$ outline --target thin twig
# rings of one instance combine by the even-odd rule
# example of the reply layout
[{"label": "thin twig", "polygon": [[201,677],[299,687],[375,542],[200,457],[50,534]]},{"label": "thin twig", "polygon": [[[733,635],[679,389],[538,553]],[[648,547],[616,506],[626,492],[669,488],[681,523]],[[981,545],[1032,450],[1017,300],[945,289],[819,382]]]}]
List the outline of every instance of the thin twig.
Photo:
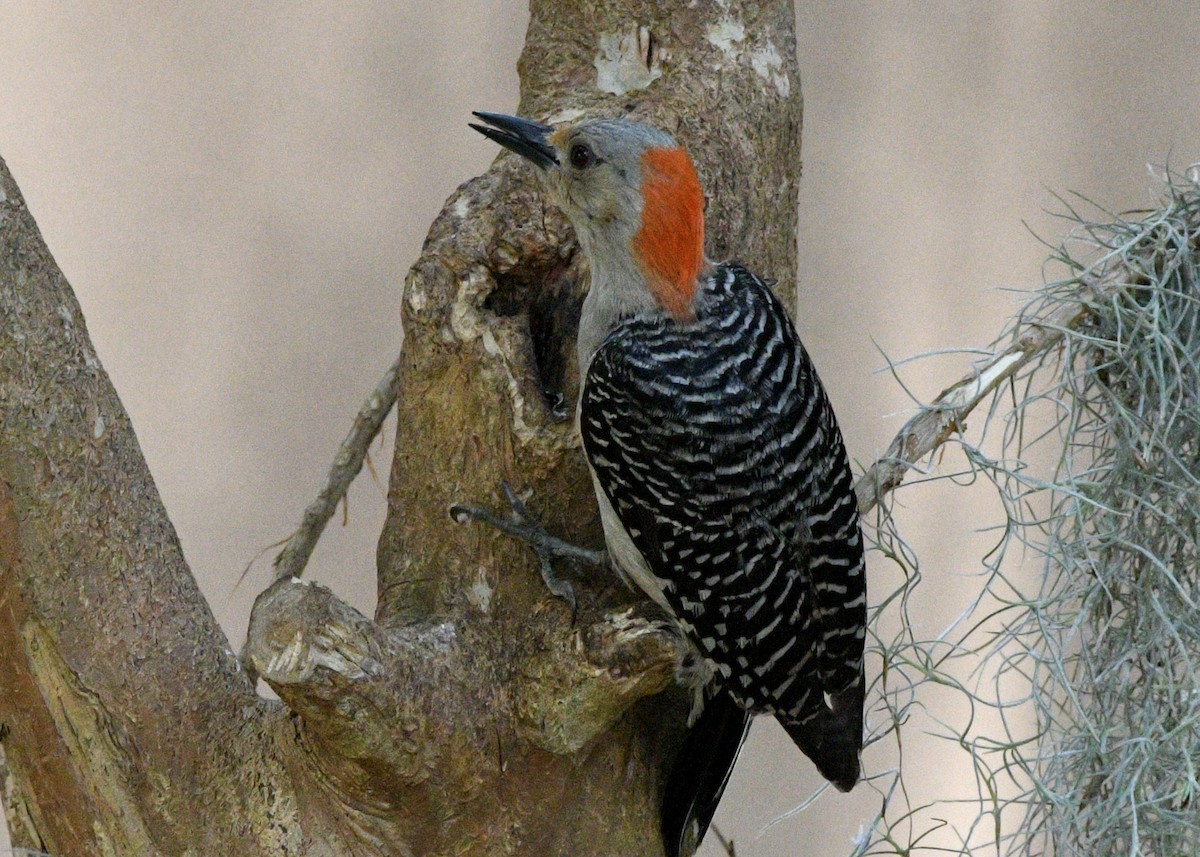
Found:
[{"label": "thin twig", "polygon": [[398,358],[389,368],[361,408],[331,467],[325,484],[316,498],[306,509],[301,523],[275,561],[275,578],[300,577],[327,523],[362,467],[370,444],[381,428],[383,422],[397,399],[397,381],[400,362]]},{"label": "thin twig", "polygon": [[727,857],[737,857],[735,844],[732,839],[726,839],[715,823],[709,826],[720,845],[726,853]]},{"label": "thin twig", "polygon": [[1078,301],[1065,301],[1045,316],[1025,323],[1016,329],[1011,345],[995,353],[976,369],[945,390],[929,404],[925,406],[901,428],[884,454],[860,477],[855,486],[860,515],[874,508],[881,499],[901,484],[911,466],[938,448],[963,427],[966,417],[999,386],[1062,340],[1066,331],[1077,327],[1092,315],[1086,299],[1104,291],[1116,278],[1128,274],[1119,265],[1103,275],[1082,280]]}]

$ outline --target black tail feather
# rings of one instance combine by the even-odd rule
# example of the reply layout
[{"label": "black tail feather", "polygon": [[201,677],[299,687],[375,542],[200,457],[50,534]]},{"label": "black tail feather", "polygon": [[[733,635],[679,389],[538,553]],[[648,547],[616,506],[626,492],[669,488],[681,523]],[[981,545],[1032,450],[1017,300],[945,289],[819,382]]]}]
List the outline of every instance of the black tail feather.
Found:
[{"label": "black tail feather", "polygon": [[749,728],[751,715],[739,706],[726,693],[717,693],[707,704],[685,738],[667,782],[662,805],[661,830],[668,857],[684,857],[693,853],[703,839],[718,805]]},{"label": "black tail feather", "polygon": [[854,787],[860,776],[859,754],[862,742],[864,683],[861,679],[842,692],[832,695],[832,710],[824,706],[816,717],[802,723],[780,719],[781,723],[800,749],[816,766],[821,774],[841,791],[848,792]]}]

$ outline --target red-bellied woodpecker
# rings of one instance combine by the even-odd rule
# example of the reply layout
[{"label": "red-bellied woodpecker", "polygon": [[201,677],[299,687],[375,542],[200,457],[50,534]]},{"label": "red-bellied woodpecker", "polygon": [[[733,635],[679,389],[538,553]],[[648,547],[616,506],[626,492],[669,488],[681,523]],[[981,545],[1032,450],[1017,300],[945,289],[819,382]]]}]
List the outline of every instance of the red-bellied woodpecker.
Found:
[{"label": "red-bellied woodpecker", "polygon": [[678,761],[665,800],[662,825],[670,854],[704,834],[740,746],[750,713],[771,713],[827,779],[845,791],[859,778],[864,687],[863,664],[866,606],[863,552],[852,476],[840,432],[827,396],[785,310],[763,281],[738,264],[713,264],[704,259],[703,195],[688,155],[665,132],[631,121],[593,119],[557,129],[515,117],[478,112],[480,132],[538,165],[550,197],[567,215],[590,262],[591,284],[579,319],[578,356],[583,385],[577,414],[612,564],[670,614],[695,653],[684,673],[704,710]]}]

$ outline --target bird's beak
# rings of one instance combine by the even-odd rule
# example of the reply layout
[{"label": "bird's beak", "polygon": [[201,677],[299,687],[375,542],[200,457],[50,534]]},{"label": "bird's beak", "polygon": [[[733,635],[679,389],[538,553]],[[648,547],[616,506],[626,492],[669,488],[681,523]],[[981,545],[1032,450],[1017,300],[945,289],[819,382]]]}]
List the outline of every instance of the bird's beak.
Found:
[{"label": "bird's beak", "polygon": [[502,146],[528,159],[540,168],[545,169],[557,164],[558,160],[554,148],[549,143],[546,137],[555,129],[515,116],[475,111],[472,113],[492,128],[470,122],[470,127]]}]

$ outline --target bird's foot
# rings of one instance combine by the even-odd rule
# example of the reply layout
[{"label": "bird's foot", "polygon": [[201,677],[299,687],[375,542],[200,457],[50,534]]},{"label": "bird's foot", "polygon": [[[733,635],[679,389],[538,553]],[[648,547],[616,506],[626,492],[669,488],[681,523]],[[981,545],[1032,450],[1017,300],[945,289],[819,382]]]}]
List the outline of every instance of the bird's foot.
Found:
[{"label": "bird's foot", "polygon": [[692,705],[688,719],[688,727],[694,725],[702,713],[709,695],[714,687],[713,681],[716,674],[714,666],[696,652],[692,651],[685,655],[677,666],[675,677],[678,684],[692,692]]},{"label": "bird's foot", "polygon": [[549,535],[541,525],[531,518],[524,503],[507,483],[501,483],[502,490],[510,509],[508,515],[501,515],[482,508],[458,504],[450,508],[451,517],[460,523],[472,520],[486,524],[528,543],[538,555],[540,562],[540,572],[545,585],[552,594],[566,601],[570,608],[573,624],[577,614],[577,602],[571,581],[561,579],[555,571],[553,563],[555,559],[564,559],[575,565],[582,562],[598,568],[607,567],[607,552],[585,549]]}]

